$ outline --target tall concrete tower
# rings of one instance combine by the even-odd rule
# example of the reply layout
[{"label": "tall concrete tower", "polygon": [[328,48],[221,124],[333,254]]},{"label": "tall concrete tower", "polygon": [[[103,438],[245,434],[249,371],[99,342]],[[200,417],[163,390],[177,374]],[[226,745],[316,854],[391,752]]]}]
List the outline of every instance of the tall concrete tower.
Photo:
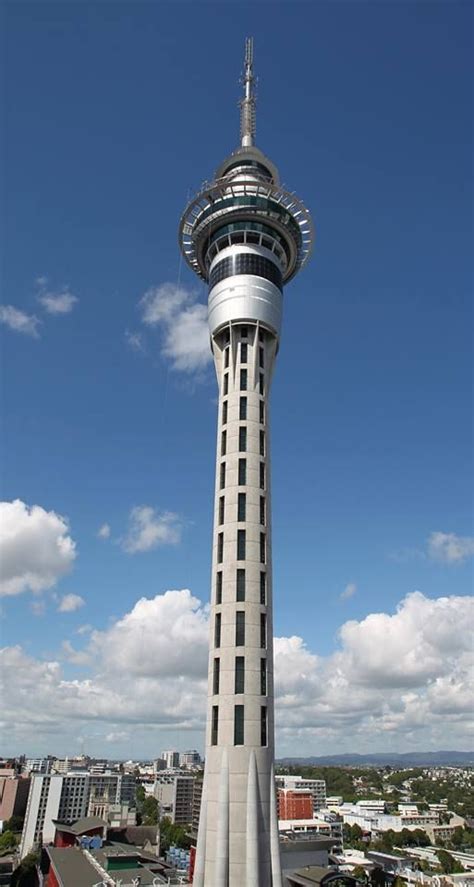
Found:
[{"label": "tall concrete tower", "polygon": [[299,199],[280,186],[277,168],[255,145],[255,101],[252,39],[246,40],[244,94],[241,104],[241,145],[219,166],[214,179],[188,204],[180,223],[180,247],[189,266],[209,284],[208,313],[211,344],[219,390],[213,553],[206,753],[203,793],[194,880],[195,887],[281,887],[281,877],[273,766],[274,748],[271,504],[269,394],[275,358],[279,347],[284,283],[292,279],[309,257],[313,239],[310,215]]}]

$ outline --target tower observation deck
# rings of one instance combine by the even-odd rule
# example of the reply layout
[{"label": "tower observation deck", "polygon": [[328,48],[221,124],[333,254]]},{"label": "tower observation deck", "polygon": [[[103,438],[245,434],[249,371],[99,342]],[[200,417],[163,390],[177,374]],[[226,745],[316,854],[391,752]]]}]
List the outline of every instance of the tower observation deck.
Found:
[{"label": "tower observation deck", "polygon": [[256,114],[252,39],[247,39],[241,108],[241,144],[218,168],[214,177],[186,207],[179,226],[180,247],[188,264],[209,285],[208,312],[211,345],[217,376],[219,395],[212,569],[211,615],[205,772],[194,878],[194,887],[281,887],[281,878],[274,776],[273,634],[269,393],[281,329],[283,288],[309,259],[314,235],[309,212],[298,198],[281,187],[276,167],[255,145]]}]

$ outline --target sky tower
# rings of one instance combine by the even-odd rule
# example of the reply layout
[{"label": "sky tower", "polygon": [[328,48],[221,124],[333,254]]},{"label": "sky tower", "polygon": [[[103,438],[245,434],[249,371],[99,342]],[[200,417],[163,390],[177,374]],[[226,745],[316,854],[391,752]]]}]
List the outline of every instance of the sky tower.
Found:
[{"label": "sky tower", "polygon": [[180,245],[187,263],[209,286],[208,308],[209,328],[219,390],[212,570],[211,621],[205,774],[194,880],[195,887],[281,887],[281,879],[274,780],[274,724],[269,391],[280,335],[284,283],[292,279],[310,256],[313,236],[310,214],[298,198],[281,187],[276,166],[255,146],[256,106],[253,66],[253,40],[249,38],[245,46],[244,96],[241,102],[241,145],[218,167],[214,179],[188,204],[180,223]]}]

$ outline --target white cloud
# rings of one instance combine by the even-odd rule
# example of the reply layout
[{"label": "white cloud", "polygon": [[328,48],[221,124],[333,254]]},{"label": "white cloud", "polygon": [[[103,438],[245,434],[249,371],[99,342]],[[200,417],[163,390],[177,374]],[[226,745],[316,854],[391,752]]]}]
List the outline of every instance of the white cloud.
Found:
[{"label": "white cloud", "polygon": [[13,331],[35,338],[39,338],[38,327],[41,321],[34,315],[30,315],[10,305],[0,306],[0,323],[4,324]]},{"label": "white cloud", "polygon": [[107,523],[103,523],[105,524],[102,524],[97,533],[97,537],[101,539],[106,539],[110,538],[111,532],[111,528],[109,524]]},{"label": "white cloud", "polygon": [[90,624],[86,623],[78,627],[75,632],[78,635],[85,635],[91,633],[93,630],[93,626]]},{"label": "white cloud", "polygon": [[136,331],[129,331],[128,328],[125,332],[125,340],[127,344],[132,350],[143,353],[145,350],[142,334]]},{"label": "white cloud", "polygon": [[122,541],[122,546],[125,551],[132,554],[148,551],[162,545],[175,544],[179,543],[181,539],[182,525],[178,516],[171,512],[158,512],[152,507],[143,505],[134,507],[130,512],[129,523],[129,529],[127,535]]},{"label": "white cloud", "polygon": [[431,533],[428,542],[428,551],[431,558],[449,564],[460,564],[474,554],[474,537],[460,537],[453,533],[438,532]]},{"label": "white cloud", "polygon": [[59,603],[57,610],[59,612],[73,612],[82,607],[85,603],[84,599],[80,596],[74,593],[70,593],[63,596]]},{"label": "white cloud", "polygon": [[160,286],[149,289],[139,302],[143,323],[151,327],[160,328],[163,334],[162,355],[170,360],[172,368],[187,373],[203,371],[212,360],[209,342],[209,333],[207,321],[207,306],[198,302],[196,293],[181,286],[165,283]]},{"label": "white cloud", "polygon": [[125,731],[112,731],[106,735],[105,740],[112,743],[128,741],[130,738],[130,734]]},{"label": "white cloud", "polygon": [[70,535],[67,520],[53,511],[48,512],[40,506],[36,505],[30,507],[20,500],[0,503],[0,595],[15,595],[27,590],[38,592],[53,587],[61,577],[71,570],[76,556],[75,544]]},{"label": "white cloud", "polygon": [[348,583],[345,587],[343,591],[339,596],[341,600],[346,600],[354,596],[357,590],[357,587],[355,583]]},{"label": "white cloud", "polygon": [[[432,600],[417,592],[407,595],[394,613],[373,613],[359,621],[348,621],[341,626],[337,650],[321,657],[298,636],[275,638],[275,682],[278,755],[323,753],[333,750],[348,751],[356,747],[361,751],[406,750],[407,746],[427,749],[469,746],[469,718],[472,713],[472,636],[474,598],[451,596]],[[186,589],[139,600],[132,609],[104,631],[94,631],[83,650],[77,650],[66,640],[60,654],[71,665],[88,667],[88,677],[66,680],[57,661],[45,662],[30,657],[18,647],[4,649],[0,671],[5,677],[5,717],[15,723],[12,744],[34,743],[38,734],[70,737],[71,744],[90,721],[103,737],[133,732],[135,752],[150,734],[148,755],[156,745],[158,731],[175,732],[183,745],[202,747],[206,705],[209,611]],[[18,698],[26,702],[19,710]]]},{"label": "white cloud", "polygon": [[46,312],[53,315],[62,315],[70,313],[78,301],[78,297],[71,293],[68,285],[55,291],[48,289],[48,279],[45,277],[39,277],[36,281],[38,292],[37,296],[38,300]]}]

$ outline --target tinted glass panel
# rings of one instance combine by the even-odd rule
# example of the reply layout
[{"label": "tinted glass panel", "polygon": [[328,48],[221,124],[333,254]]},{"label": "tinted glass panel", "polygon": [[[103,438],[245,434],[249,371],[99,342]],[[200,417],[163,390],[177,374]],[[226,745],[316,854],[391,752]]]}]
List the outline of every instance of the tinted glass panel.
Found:
[{"label": "tinted glass panel", "polygon": [[265,564],[266,560],[266,538],[264,533],[260,533],[260,562]]},{"label": "tinted glass panel", "polygon": [[267,692],[267,663],[265,658],[261,658],[260,682],[260,691],[261,695],[265,696]]},{"label": "tinted glass panel", "polygon": [[246,485],[246,459],[239,459],[238,476],[238,481],[239,485]]},{"label": "tinted glass panel", "polygon": [[211,737],[211,744],[215,746],[218,744],[218,706],[213,706],[212,709]]},{"label": "tinted glass panel", "polygon": [[247,419],[247,398],[245,397],[240,397],[239,410],[239,420],[243,420]]},{"label": "tinted glass panel", "polygon": [[219,605],[222,603],[222,572],[218,572],[216,578],[216,604]]},{"label": "tinted glass panel", "polygon": [[234,708],[234,745],[244,745],[244,705],[236,705]]},{"label": "tinted glass panel", "polygon": [[262,705],[261,710],[261,745],[266,747],[267,743],[267,707]]},{"label": "tinted glass panel", "polygon": [[243,390],[247,390],[247,370],[243,369],[240,372],[240,389]]},{"label": "tinted glass panel", "polygon": [[222,412],[222,423],[226,425],[228,418],[228,401],[224,401],[223,403]]},{"label": "tinted glass panel", "polygon": [[225,487],[226,467],[225,462],[222,462],[220,468],[220,487],[221,489]]},{"label": "tinted glass panel", "polygon": [[238,493],[238,510],[237,521],[246,521],[246,493]]},{"label": "tinted glass panel", "polygon": [[221,435],[221,454],[222,456],[226,454],[226,431],[223,431]]},{"label": "tinted glass panel", "polygon": [[265,526],[265,497],[261,496],[263,497],[260,497],[260,523]]},{"label": "tinted glass panel", "polygon": [[264,462],[260,463],[260,470],[259,468],[260,474],[260,488],[263,489],[265,488],[265,467]]},{"label": "tinted glass panel", "polygon": [[223,524],[224,523],[225,503],[225,499],[223,495],[219,500],[219,524]]},{"label": "tinted glass panel", "polygon": [[260,423],[264,424],[264,402],[263,400],[259,402],[259,419]]},{"label": "tinted glass panel", "polygon": [[236,611],[236,631],[235,646],[241,646],[245,645],[245,612],[241,611]]},{"label": "tinted glass panel", "polygon": [[[256,254],[244,253],[238,253],[235,255],[227,257],[217,262],[210,275],[209,282],[209,288],[211,289],[219,282],[231,276],[242,274],[259,276],[270,281],[281,290],[282,288],[282,276],[281,271],[271,259]],[[269,241],[269,249],[273,244]]]},{"label": "tinted glass panel", "polygon": [[239,428],[239,451],[245,452],[247,448],[247,428],[244,426]]},{"label": "tinted glass panel", "polygon": [[219,694],[220,674],[220,659],[215,657],[214,661],[213,676],[213,695]]},{"label": "tinted glass panel", "polygon": [[237,560],[245,560],[246,554],[246,535],[245,530],[237,530]]},{"label": "tinted glass panel", "polygon": [[241,363],[247,363],[248,355],[248,347],[247,343],[242,343],[241,346]]},{"label": "tinted glass panel", "polygon": [[266,649],[266,615],[262,613],[260,617],[260,645],[262,649]]},{"label": "tinted glass panel", "polygon": [[243,602],[245,599],[245,569],[237,569],[236,578],[236,600],[239,602]]},{"label": "tinted glass panel", "polygon": [[230,350],[228,347],[225,349],[224,358],[224,364],[225,368],[228,368],[229,366],[229,356]]},{"label": "tinted glass panel", "polygon": [[219,649],[221,642],[221,614],[217,613],[215,617],[215,627],[214,646]]},{"label": "tinted glass panel", "polygon": [[261,571],[260,576],[260,603],[264,605],[266,604],[266,573]]},{"label": "tinted glass panel", "polygon": [[219,533],[218,536],[217,557],[217,559],[218,563],[222,563],[223,557],[223,551],[224,537],[223,533]]},{"label": "tinted glass panel", "polygon": [[227,372],[224,376],[224,385],[223,392],[224,396],[228,394],[228,389],[229,377]]},{"label": "tinted glass panel", "polygon": [[245,658],[242,656],[240,656],[235,658],[235,686],[234,690],[235,694],[245,693]]},{"label": "tinted glass panel", "polygon": [[265,455],[265,432],[260,430],[259,439],[260,455],[263,456]]}]

